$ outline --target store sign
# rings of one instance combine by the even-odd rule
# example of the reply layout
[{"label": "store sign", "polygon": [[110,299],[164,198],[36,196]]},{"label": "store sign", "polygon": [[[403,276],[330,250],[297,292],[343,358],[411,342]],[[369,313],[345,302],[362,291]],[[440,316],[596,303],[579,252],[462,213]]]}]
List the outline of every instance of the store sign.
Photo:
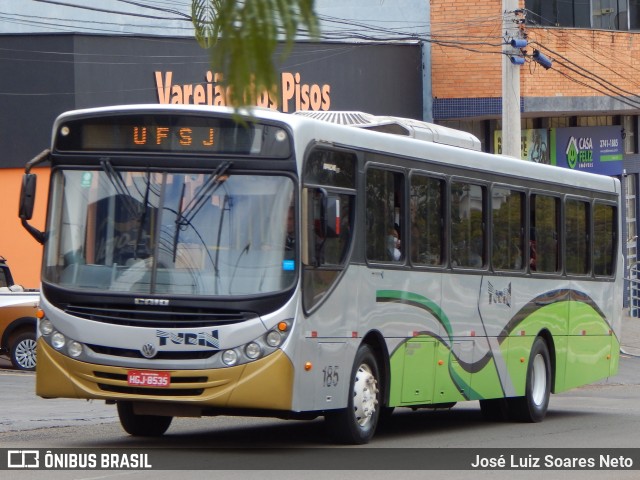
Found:
[{"label": "store sign", "polygon": [[607,175],[621,175],[623,168],[623,150],[622,127],[618,126],[605,126],[601,127],[578,127],[553,129],[551,137],[553,147],[551,151],[551,164],[566,168]]},{"label": "store sign", "polygon": [[[526,129],[521,131],[521,159],[546,164],[550,163],[549,154],[549,133],[547,129]],[[502,131],[497,129],[494,133],[495,152],[502,155]]]},{"label": "store sign", "polygon": [[[279,109],[285,113],[302,110],[325,111],[331,110],[331,85],[325,84],[305,83],[300,73],[282,72],[280,86],[281,98],[275,98],[270,92],[265,92],[257,98],[257,106],[266,108]],[[175,82],[172,71],[155,71],[155,82],[158,104],[186,104],[228,106],[228,88],[221,84],[222,78],[221,74],[207,71],[205,75],[205,82],[196,84],[181,84]]]}]

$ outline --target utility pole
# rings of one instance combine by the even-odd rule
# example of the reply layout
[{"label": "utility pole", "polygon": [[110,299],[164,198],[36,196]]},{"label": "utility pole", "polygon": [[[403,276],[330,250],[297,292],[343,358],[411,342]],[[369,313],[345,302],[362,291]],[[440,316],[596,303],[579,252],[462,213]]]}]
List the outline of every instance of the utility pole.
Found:
[{"label": "utility pole", "polygon": [[[521,159],[521,123],[520,100],[520,66],[512,63],[509,56],[505,54],[502,58],[502,154]],[[518,9],[518,0],[502,0],[503,20],[503,32],[507,41],[503,46],[503,53],[514,53],[514,48],[507,43],[509,39],[519,38],[519,26],[513,21],[515,16],[508,12],[513,12]]]}]

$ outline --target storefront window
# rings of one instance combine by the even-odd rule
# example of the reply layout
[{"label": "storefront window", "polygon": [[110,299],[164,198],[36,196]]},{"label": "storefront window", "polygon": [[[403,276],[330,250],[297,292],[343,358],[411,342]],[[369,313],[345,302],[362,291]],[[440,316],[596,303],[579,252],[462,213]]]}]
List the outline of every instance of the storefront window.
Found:
[{"label": "storefront window", "polygon": [[640,0],[629,0],[629,30],[640,30]]},{"label": "storefront window", "polygon": [[600,29],[611,30],[631,30],[640,28],[640,0],[526,0],[525,7],[528,11],[527,22],[531,25]]}]

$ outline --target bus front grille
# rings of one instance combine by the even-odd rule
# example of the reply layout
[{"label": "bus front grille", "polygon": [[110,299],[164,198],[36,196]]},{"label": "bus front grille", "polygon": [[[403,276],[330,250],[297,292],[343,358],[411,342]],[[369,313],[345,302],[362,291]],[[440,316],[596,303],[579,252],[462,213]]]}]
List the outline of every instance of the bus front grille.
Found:
[{"label": "bus front grille", "polygon": [[[160,351],[152,358],[155,360],[205,360],[214,357],[218,352],[218,350],[205,350],[201,351]],[[145,359],[140,350],[138,350],[112,347],[90,344],[86,345],[92,350],[98,354],[126,358]]]},{"label": "bus front grille", "polygon": [[217,326],[244,322],[258,317],[254,312],[213,311],[186,307],[162,307],[156,308],[145,306],[127,306],[107,304],[92,305],[68,304],[61,308],[69,315],[94,321],[125,326],[156,328],[195,328]]}]

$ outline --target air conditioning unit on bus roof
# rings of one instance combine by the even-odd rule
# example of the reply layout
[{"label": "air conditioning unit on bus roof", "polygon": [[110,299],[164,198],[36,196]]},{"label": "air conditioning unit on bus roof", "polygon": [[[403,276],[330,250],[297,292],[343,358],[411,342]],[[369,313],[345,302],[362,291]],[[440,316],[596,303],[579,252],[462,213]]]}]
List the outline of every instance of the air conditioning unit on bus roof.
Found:
[{"label": "air conditioning unit on bus roof", "polygon": [[312,111],[298,111],[293,114],[308,117],[332,123],[398,135],[408,136],[420,140],[459,147],[473,150],[481,151],[481,143],[479,139],[470,133],[418,120],[389,116],[380,116],[354,111],[328,111],[324,112]]}]

